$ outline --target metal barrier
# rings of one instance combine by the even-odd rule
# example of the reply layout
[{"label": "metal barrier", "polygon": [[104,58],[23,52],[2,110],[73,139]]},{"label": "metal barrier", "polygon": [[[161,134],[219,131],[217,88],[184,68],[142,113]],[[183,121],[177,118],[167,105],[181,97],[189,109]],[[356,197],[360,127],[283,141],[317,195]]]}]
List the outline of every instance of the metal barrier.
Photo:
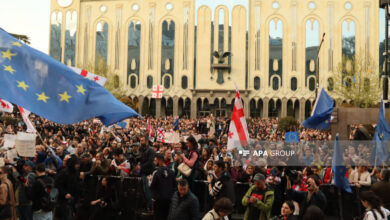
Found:
[{"label": "metal barrier", "polygon": [[[145,210],[146,204],[143,191],[142,183],[142,179],[137,177],[130,177],[124,178],[112,176],[107,176],[106,178],[115,191],[115,200],[120,207],[121,214],[117,219],[149,219],[150,216],[144,215],[143,210]],[[352,219],[356,216],[360,216],[364,210],[361,205],[360,200],[358,195],[360,190],[368,190],[364,188],[358,189],[356,187],[352,186],[353,193],[351,194],[340,190],[333,185],[328,185],[324,184],[320,186],[320,190],[327,196],[327,207],[324,213],[328,216],[337,217],[340,219]],[[84,181],[85,185],[84,192],[84,198],[85,204],[81,206],[78,212],[79,216],[83,216],[84,212],[86,216],[91,209],[89,203],[96,199],[97,190],[103,176],[87,176]],[[208,193],[207,181],[202,181],[196,180],[193,186],[192,192],[198,197],[200,205],[200,209],[202,213],[209,211],[212,207],[213,200]],[[249,183],[238,183],[235,184],[236,201],[234,214],[243,214],[246,208],[241,205],[241,200],[249,188]],[[283,200],[285,199],[283,194]]]}]

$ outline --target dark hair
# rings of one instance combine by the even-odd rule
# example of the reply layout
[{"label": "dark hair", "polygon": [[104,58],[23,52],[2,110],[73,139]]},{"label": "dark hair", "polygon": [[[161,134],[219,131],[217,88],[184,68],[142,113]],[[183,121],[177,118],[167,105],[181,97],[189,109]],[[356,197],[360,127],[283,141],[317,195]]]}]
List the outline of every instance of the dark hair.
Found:
[{"label": "dark hair", "polygon": [[45,165],[42,163],[40,163],[36,165],[36,171],[40,172],[41,173],[45,172]]},{"label": "dark hair", "polygon": [[216,213],[220,212],[231,213],[233,210],[233,204],[229,198],[223,197],[221,198],[215,202],[214,207],[213,207]]},{"label": "dark hair", "polygon": [[380,214],[382,218],[384,217],[384,213],[382,212],[380,206],[381,208],[381,201],[379,197],[372,191],[363,191],[360,193],[360,197],[361,201],[367,201],[373,210],[377,210]]},{"label": "dark hair", "polygon": [[123,154],[123,150],[120,148],[118,148],[114,150],[114,155],[117,156],[122,155]]},{"label": "dark hair", "polygon": [[178,185],[181,186],[188,186],[188,181],[185,179],[181,179],[178,181]]},{"label": "dark hair", "polygon": [[321,182],[320,181],[319,177],[316,175],[310,175],[309,178],[312,178],[315,182],[317,186],[319,186]]},{"label": "dark hair", "polygon": [[164,162],[164,156],[163,155],[159,153],[160,154],[156,154],[155,157],[157,160]]},{"label": "dark hair", "polygon": [[225,166],[225,163],[223,161],[219,160],[217,161],[213,164],[218,166],[218,168],[223,168],[224,170]]},{"label": "dark hair", "polygon": [[381,174],[383,177],[383,181],[390,181],[390,171],[386,169],[382,169]]},{"label": "dark hair", "polygon": [[305,213],[303,217],[303,220],[325,220],[325,216],[323,212],[319,207],[313,205],[309,207],[308,208]]},{"label": "dark hair", "polygon": [[187,138],[188,143],[189,141],[192,146],[192,149],[196,150],[197,146],[198,146],[197,143],[196,139],[191,135]]},{"label": "dark hair", "polygon": [[295,206],[292,200],[286,200],[288,201],[283,202],[287,204],[289,208],[292,212],[293,214],[295,210]]}]

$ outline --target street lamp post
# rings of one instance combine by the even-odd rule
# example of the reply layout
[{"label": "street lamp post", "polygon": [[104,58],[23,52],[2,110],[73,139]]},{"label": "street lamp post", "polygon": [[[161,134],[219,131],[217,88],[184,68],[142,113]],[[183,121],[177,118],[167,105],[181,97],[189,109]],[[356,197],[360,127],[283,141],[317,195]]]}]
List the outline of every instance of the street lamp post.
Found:
[{"label": "street lamp post", "polygon": [[321,48],[322,45],[324,41],[325,33],[323,33],[322,39],[318,49],[317,51],[316,62],[316,83],[315,96],[315,100],[317,99],[319,86],[319,55]]},{"label": "street lamp post", "polygon": [[384,8],[385,10],[385,51],[384,55],[385,61],[385,69],[383,77],[383,97],[384,103],[387,103],[388,97],[388,86],[389,66],[389,62],[388,45],[389,41],[388,37],[389,31],[389,21],[390,17],[389,12],[389,8],[390,0],[380,0],[380,8]]}]

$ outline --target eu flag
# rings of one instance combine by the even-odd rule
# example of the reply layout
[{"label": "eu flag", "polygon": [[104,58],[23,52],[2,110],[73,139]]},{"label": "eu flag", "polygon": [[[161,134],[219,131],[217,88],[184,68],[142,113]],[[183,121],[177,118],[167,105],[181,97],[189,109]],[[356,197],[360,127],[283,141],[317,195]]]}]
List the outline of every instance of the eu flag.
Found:
[{"label": "eu flag", "polygon": [[387,160],[388,156],[388,152],[386,143],[390,138],[390,126],[386,120],[385,117],[385,111],[383,101],[382,99],[380,106],[379,116],[374,135],[375,148],[372,149],[371,154],[371,164],[374,165],[380,165],[384,163]]},{"label": "eu flag", "polygon": [[345,176],[346,172],[346,169],[341,149],[339,145],[338,135],[337,137],[336,135],[336,139],[335,141],[333,158],[332,165],[332,171],[334,174],[334,185],[340,189],[344,190],[350,193],[352,193],[348,180]]},{"label": "eu flag", "polygon": [[320,129],[329,129],[330,125],[331,114],[332,114],[334,106],[334,101],[326,92],[322,87],[319,95],[320,96],[318,96],[313,109],[311,117],[305,120],[302,124],[305,128]]},{"label": "eu flag", "polygon": [[299,143],[299,136],[298,132],[287,132],[285,135],[285,142],[288,143]]},{"label": "eu flag", "polygon": [[73,70],[51,57],[20,42],[16,39],[0,28],[0,97],[31,111],[40,116],[48,119],[54,122],[64,124],[71,124],[96,117],[100,119],[104,125],[108,126],[113,124],[126,118],[139,116],[135,111],[114,98],[112,94],[96,83],[87,79],[80,75],[74,73]]},{"label": "eu flag", "polygon": [[177,119],[174,123],[174,129],[172,130],[177,131],[179,128],[179,118],[177,118]]}]

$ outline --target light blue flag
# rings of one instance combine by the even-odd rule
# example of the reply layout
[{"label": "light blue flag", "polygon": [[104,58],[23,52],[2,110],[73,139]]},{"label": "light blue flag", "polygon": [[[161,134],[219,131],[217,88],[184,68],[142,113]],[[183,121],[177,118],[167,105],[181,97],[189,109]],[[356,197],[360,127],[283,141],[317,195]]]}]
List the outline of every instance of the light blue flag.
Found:
[{"label": "light blue flag", "polygon": [[288,143],[299,143],[299,136],[298,132],[287,132],[285,135],[285,142]]},{"label": "light blue flag", "polygon": [[388,152],[387,148],[386,143],[390,138],[390,126],[386,120],[385,117],[385,110],[383,100],[381,100],[378,120],[375,131],[373,140],[375,141],[375,147],[371,152],[371,156],[370,160],[372,165],[382,165],[388,158]]},{"label": "light blue flag", "polygon": [[314,106],[311,117],[305,120],[302,124],[305,128],[320,129],[329,129],[330,125],[331,114],[332,114],[334,107],[334,101],[326,92],[322,87],[321,89]]},{"label": "light blue flag", "polygon": [[96,83],[87,79],[80,75],[76,74],[73,70],[49,56],[22,43],[0,28],[0,98],[7,100],[53,122],[64,124],[71,124],[96,117],[100,119],[104,125],[109,126],[130,117],[138,117],[138,113],[118,100],[109,92],[104,88]]},{"label": "light blue flag", "polygon": [[333,158],[332,165],[332,171],[334,174],[334,185],[340,189],[341,189],[350,193],[352,193],[351,186],[350,188],[349,182],[345,175],[346,173],[346,167],[344,161],[344,160],[341,149],[339,145],[339,140],[337,135],[335,141]]}]

